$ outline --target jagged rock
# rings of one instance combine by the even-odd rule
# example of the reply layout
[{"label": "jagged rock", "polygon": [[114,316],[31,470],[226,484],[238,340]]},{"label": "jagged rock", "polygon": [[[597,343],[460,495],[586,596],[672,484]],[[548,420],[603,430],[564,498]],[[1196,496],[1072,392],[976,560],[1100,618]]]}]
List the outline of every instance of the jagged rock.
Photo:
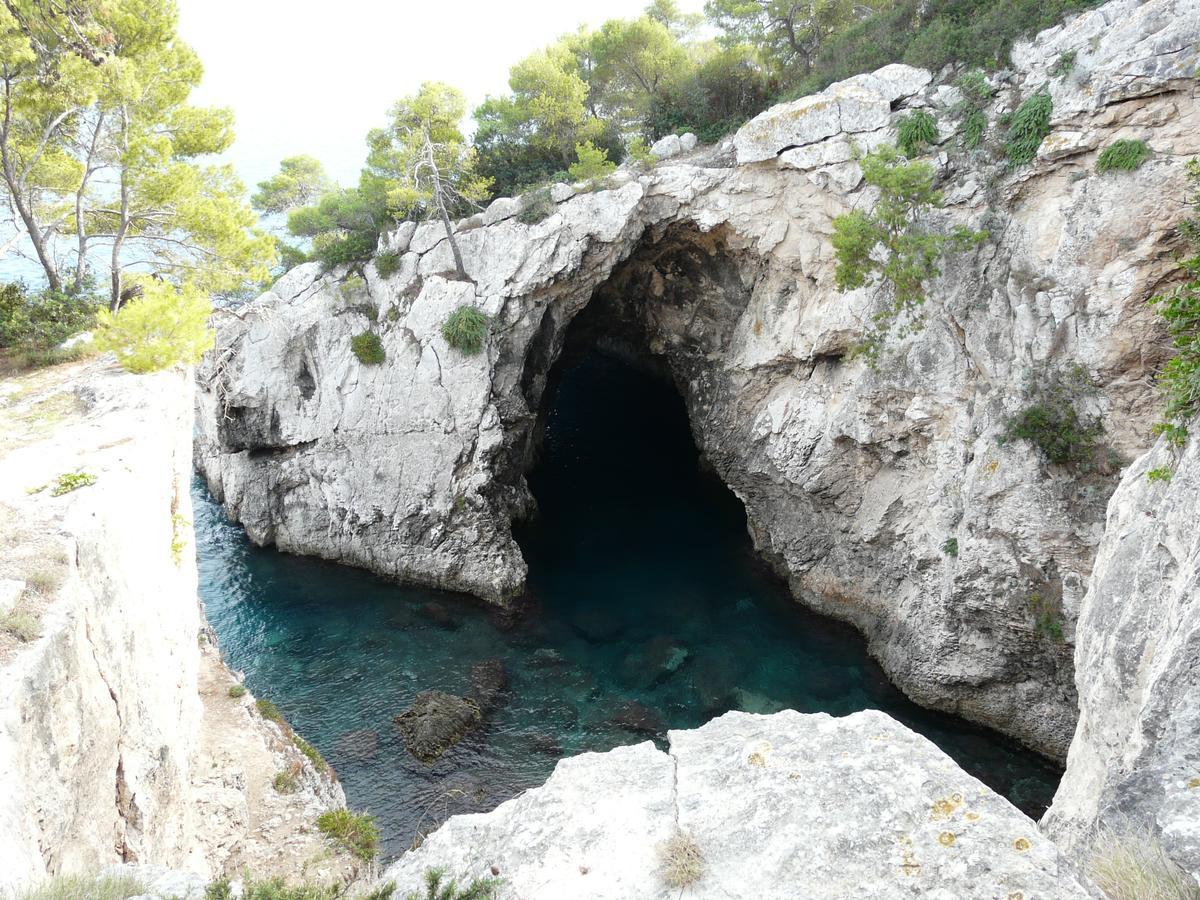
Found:
[{"label": "jagged rock", "polygon": [[1068,863],[1028,818],[960,768],[934,745],[878,711],[838,718],[785,711],[769,717],[731,712],[694,731],[670,731],[668,754],[648,742],[600,754],[588,753],[561,761],[548,782],[484,814],[454,816],[384,873],[401,894],[420,887],[425,870],[435,866],[461,878],[485,877],[494,865],[501,873],[499,900],[600,900],[674,900],[681,890],[662,881],[657,848],[678,828],[693,836],[704,858],[704,875],[684,892],[691,898],[761,897],[842,900],[894,897],[1048,898],[1078,900],[1091,897]]},{"label": "jagged rock", "polygon": [[[219,315],[218,345],[201,368],[197,458],[213,493],[254,541],[359,565],[392,577],[473,593],[503,607],[523,591],[527,571],[510,523],[534,508],[524,477],[550,371],[573,320],[589,304],[616,330],[639,335],[681,388],[703,456],[745,504],[752,540],[804,603],[857,625],[889,676],[916,700],[991,725],[1053,756],[1064,757],[1074,726],[1073,627],[1115,479],[1049,468],[1026,441],[999,443],[1009,417],[1029,404],[1029,379],[1081,364],[1097,382],[1082,411],[1102,416],[1112,452],[1127,459],[1145,450],[1158,399],[1148,379],[1163,329],[1146,302],[1173,270],[1174,211],[1185,194],[1184,161],[1200,151],[1200,100],[1174,76],[1197,0],[1153,0],[1135,8],[1117,0],[1021,46],[988,114],[994,121],[1038,84],[1052,46],[1098,34],[1110,57],[1094,57],[1089,92],[1121,95],[1125,103],[1083,110],[1057,125],[1100,147],[1136,128],[1152,128],[1156,155],[1135,172],[1097,176],[1086,157],[1047,158],[1013,171],[983,155],[938,156],[950,205],[928,224],[987,229],[990,241],[946,262],[944,275],[930,284],[921,328],[891,337],[878,370],[850,356],[878,302],[873,289],[838,293],[831,236],[834,217],[872,202],[850,151],[894,136],[893,102],[928,106],[936,89],[919,70],[889,68],[762,114],[734,139],[745,165],[681,163],[656,167],[617,188],[575,194],[537,225],[506,220],[459,235],[469,282],[445,277],[454,264],[435,222],[420,225],[394,279],[368,282],[388,362],[362,367],[348,348],[362,322],[344,314],[334,278],[301,266],[235,316]],[[440,324],[463,303],[477,305],[494,323],[482,354],[465,356],[444,343]],[[1033,594],[1053,597],[1064,640],[1046,640],[1028,606]],[[958,556],[941,551],[954,537]]]},{"label": "jagged rock", "polygon": [[[1181,454],[1163,442],[1129,467],[1109,504],[1106,528],[1076,628],[1076,678],[1080,700],[1080,720],[1069,752],[1067,770],[1043,824],[1050,835],[1083,858],[1097,829],[1150,831],[1174,860],[1200,882],[1200,646],[1200,528],[1196,527],[1200,500],[1200,440],[1193,438]],[[1145,473],[1158,467],[1173,471],[1169,481],[1150,482]]]},{"label": "jagged rock", "polygon": [[483,214],[483,225],[490,225],[514,217],[521,212],[522,204],[520,199],[502,197],[492,201]]},{"label": "jagged rock", "polygon": [[407,750],[417,759],[428,764],[435,761],[479,725],[481,718],[480,707],[474,700],[455,696],[441,691],[429,691],[417,695],[411,707],[392,719],[404,740]]}]

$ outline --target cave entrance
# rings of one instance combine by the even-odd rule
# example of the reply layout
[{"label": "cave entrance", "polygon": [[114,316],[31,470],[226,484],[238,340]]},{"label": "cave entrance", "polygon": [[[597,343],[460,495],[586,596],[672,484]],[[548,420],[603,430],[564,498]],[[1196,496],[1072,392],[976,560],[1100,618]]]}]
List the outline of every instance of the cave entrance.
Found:
[{"label": "cave entrance", "polygon": [[667,728],[693,728],[731,709],[767,714],[786,708],[843,715],[867,708],[882,709],[931,738],[975,775],[1036,817],[1048,805],[1058,778],[1054,766],[999,736],[948,715],[919,708],[889,682],[854,629],[798,605],[784,582],[759,559],[747,533],[744,508],[707,463],[692,434],[704,430],[703,416],[728,382],[723,354],[734,351],[755,280],[745,257],[725,253],[720,237],[668,232],[637,249],[598,290],[559,339],[554,365],[526,385],[540,395],[535,462],[526,476],[539,513],[513,530],[529,565],[531,659],[544,668],[548,707],[558,710],[564,746],[600,750],[639,737],[663,738]]}]

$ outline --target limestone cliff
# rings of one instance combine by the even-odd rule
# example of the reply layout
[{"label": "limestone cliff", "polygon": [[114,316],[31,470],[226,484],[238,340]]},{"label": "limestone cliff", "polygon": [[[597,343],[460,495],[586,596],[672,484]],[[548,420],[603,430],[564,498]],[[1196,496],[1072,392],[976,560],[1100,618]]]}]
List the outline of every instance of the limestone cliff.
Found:
[{"label": "limestone cliff", "polygon": [[[400,254],[398,271],[386,278],[368,264],[365,283],[308,265],[292,271],[264,296],[220,320],[218,344],[200,371],[198,463],[215,495],[257,542],[340,560],[404,579],[467,591],[503,605],[522,592],[526,569],[509,524],[534,509],[523,475],[531,462],[549,373],[572,329],[638,347],[668,367],[689,408],[694,433],[706,459],[745,504],[753,539],[805,604],[858,625],[890,676],[915,699],[1000,729],[1053,756],[1064,756],[1077,715],[1071,658],[1075,622],[1119,465],[1145,449],[1157,402],[1149,377],[1163,355],[1160,329],[1145,302],[1172,273],[1172,228],[1182,212],[1184,159],[1200,151],[1200,111],[1193,74],[1200,59],[1200,8],[1196,0],[1116,0],[1016,48],[1013,70],[996,74],[985,149],[967,152],[952,135],[961,114],[958,90],[908,66],[892,66],[763,113],[724,145],[674,157],[645,172],[620,172],[603,191],[558,184],[553,215],[529,225],[516,218],[522,203],[504,198],[457,228],[469,280],[455,280],[449,245],[438,223],[402,224],[381,249]],[[935,112],[943,137],[931,156],[944,179],[947,204],[937,223],[987,229],[990,240],[952,265],[932,287],[922,327],[891,342],[877,371],[848,357],[878,301],[869,289],[841,295],[833,285],[832,218],[873,201],[853,154],[894,137],[897,117],[918,106]],[[1080,401],[1105,420],[1108,466],[1084,475],[1045,464],[1027,443],[999,443],[1006,419],[1030,401],[1029,384],[1080,366],[1097,391]],[[1034,165],[1010,170],[999,156],[1004,115],[1040,88],[1054,98],[1053,129]],[[484,353],[468,357],[446,345],[439,326],[459,304],[477,304],[493,321]],[[1097,174],[1097,150],[1124,137],[1144,138],[1154,155],[1136,172]],[[387,354],[383,365],[362,365],[350,350],[353,336],[377,333]],[[1040,629],[1034,598],[1049,609],[1057,627]],[[1075,55],[1071,72],[1055,75],[1065,54]]]},{"label": "limestone cliff", "polygon": [[[1062,844],[1084,855],[1098,827],[1120,832],[1148,828],[1172,858],[1200,881],[1200,610],[1200,528],[1196,528],[1200,499],[1200,441],[1194,438],[1179,452],[1161,442],[1129,468],[1109,505],[1107,526],[1078,622],[1076,660],[1081,716],[1068,758],[1067,772],[1043,825]],[[1173,472],[1169,481],[1147,479],[1147,471],[1164,468]]]},{"label": "limestone cliff", "polygon": [[[313,769],[301,752],[228,690],[235,682],[211,643],[197,596],[189,497],[193,408],[191,379],[180,372],[135,378],[103,362],[50,369],[0,384],[0,601],[0,831],[0,890],[51,874],[87,871],[118,861],[177,865],[210,875],[247,861],[291,868],[326,849],[312,822],[319,811],[345,803],[339,784]],[[285,798],[269,786],[275,771],[294,767],[301,790]],[[322,870],[339,873],[346,864],[334,858]]]},{"label": "limestone cliff", "polygon": [[[1068,863],[1028,818],[960,769],[933,745],[880,712],[866,711],[843,718],[785,712],[769,716],[731,712],[693,731],[670,731],[670,752],[659,751],[651,742],[562,760],[547,783],[487,813],[456,816],[385,872],[403,895],[418,888],[427,868],[440,868],[461,882],[496,875],[501,881],[497,897],[527,900],[650,900],[654,898],[805,898],[809,900],[895,897],[1090,898]],[[678,830],[693,837],[703,859],[703,875],[683,893],[663,879],[658,847]]]}]

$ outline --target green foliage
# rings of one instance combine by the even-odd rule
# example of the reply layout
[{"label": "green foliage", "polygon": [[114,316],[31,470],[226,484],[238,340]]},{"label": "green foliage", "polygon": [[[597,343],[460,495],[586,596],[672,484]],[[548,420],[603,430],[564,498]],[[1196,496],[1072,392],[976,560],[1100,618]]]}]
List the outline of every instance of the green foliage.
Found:
[{"label": "green foliage", "polygon": [[37,639],[40,634],[40,628],[36,619],[28,613],[16,610],[11,610],[4,612],[0,612],[0,632],[8,633],[21,642],[30,642]]},{"label": "green foliage", "polygon": [[295,775],[289,772],[281,771],[276,773],[273,779],[272,784],[275,791],[281,794],[292,794],[298,791],[299,787],[299,782]]},{"label": "green foliage", "polygon": [[637,135],[629,141],[626,147],[626,161],[640,168],[652,167],[656,160],[648,143],[641,135]]},{"label": "green foliage", "polygon": [[462,305],[457,308],[442,325],[441,333],[450,346],[468,355],[475,355],[481,352],[488,328],[488,321],[483,312],[476,307],[468,305]]},{"label": "green foliage", "polygon": [[372,332],[367,331],[354,336],[351,341],[351,349],[361,364],[368,365],[380,365],[386,360],[386,353],[380,337]]},{"label": "green foliage", "polygon": [[1090,378],[1081,367],[1075,366],[1063,372],[1052,372],[1029,385],[1028,392],[1031,402],[1006,422],[1001,443],[1022,439],[1034,445],[1047,462],[1089,472],[1095,466],[1099,437],[1105,432],[1099,418],[1081,416],[1077,409],[1080,399],[1096,390]]},{"label": "green foliage", "polygon": [[959,547],[957,537],[948,537],[943,543],[941,547],[943,553],[952,558],[956,558],[959,554]]},{"label": "green foliage", "polygon": [[228,690],[228,696],[233,699],[239,699],[247,694],[247,690],[245,686],[241,684],[234,684]]},{"label": "green foliage", "polygon": [[954,114],[963,116],[962,131],[962,145],[969,150],[975,149],[980,145],[987,128],[988,120],[985,108],[989,104],[994,93],[983,72],[979,70],[973,70],[965,73],[955,80],[955,85],[963,94],[963,100],[955,107]]},{"label": "green foliage", "polygon": [[[257,880],[247,877],[243,882],[241,900],[345,900],[347,895],[343,887],[337,884],[322,885],[309,882],[290,884],[280,877],[266,880]],[[232,884],[228,876],[223,876],[206,887],[205,900],[236,900]],[[365,896],[360,900],[368,900]]]},{"label": "green foliage", "polygon": [[1015,166],[1024,165],[1033,161],[1043,140],[1050,132],[1050,119],[1052,111],[1052,101],[1048,92],[1039,91],[1024,100],[1015,112],[1012,119],[1007,137],[1006,150],[1010,165]]},{"label": "green foliage", "polygon": [[345,278],[339,286],[339,295],[343,301],[351,301],[357,298],[361,294],[366,291],[367,285],[365,280],[362,276],[356,275],[352,275]]},{"label": "green foliage", "polygon": [[616,164],[610,161],[606,150],[601,147],[597,147],[589,140],[575,146],[577,161],[569,166],[569,172],[571,179],[577,182],[582,181],[593,181],[609,176],[616,168]]},{"label": "green foliage", "polygon": [[987,126],[987,116],[982,110],[973,110],[964,117],[962,132],[962,144],[967,149],[975,149],[980,145]]},{"label": "green foliage", "polygon": [[296,208],[311,204],[333,189],[333,184],[326,174],[320,162],[313,157],[301,155],[283,159],[280,164],[280,171],[270,178],[258,184],[258,192],[251,197],[251,204],[258,210],[267,214],[282,214]]},{"label": "green foliage", "polygon": [[181,565],[183,552],[187,545],[187,537],[192,526],[191,522],[178,513],[174,513],[171,518],[172,522],[172,530],[171,553],[173,561],[177,567]]},{"label": "green foliage", "polygon": [[456,879],[445,880],[445,873],[442,869],[432,868],[425,872],[425,893],[411,892],[406,895],[406,900],[492,900],[500,884],[498,880],[488,878],[474,879],[465,886],[459,887]]},{"label": "green foliage", "polygon": [[1064,76],[1070,73],[1074,68],[1077,56],[1077,51],[1071,50],[1060,54],[1051,70],[1051,74],[1058,77]]},{"label": "green foliage", "polygon": [[374,260],[375,266],[379,276],[385,279],[390,278],[399,271],[401,263],[401,254],[391,251],[383,251],[375,255]]},{"label": "green foliage", "polygon": [[21,283],[13,283],[0,286],[0,347],[32,351],[51,350],[72,336],[88,329],[93,325],[98,307],[98,300],[90,294],[75,295],[49,290],[32,293]]},{"label": "green foliage", "polygon": [[936,119],[930,111],[922,108],[914,110],[899,120],[898,127],[898,147],[904,155],[911,158],[919,154],[921,150],[936,143],[938,136]]},{"label": "green foliage", "polygon": [[328,763],[317,749],[300,736],[293,733],[292,738],[293,745],[303,754],[308,758],[318,772],[322,774],[329,774],[332,770]]},{"label": "green foliage", "polygon": [[142,296],[127,303],[117,312],[106,309],[98,313],[95,345],[99,350],[115,352],[118,361],[128,371],[141,374],[157,371],[179,364],[194,365],[213,344],[213,332],[207,327],[212,305],[206,294],[196,284],[186,283],[177,288],[169,283],[147,279],[138,283],[145,289]]},{"label": "green foliage", "polygon": [[81,471],[61,474],[54,480],[51,492],[53,496],[61,496],[81,488],[95,484],[97,480],[97,476]]},{"label": "green foliage", "polygon": [[555,213],[557,208],[548,187],[542,187],[523,195],[521,209],[516,218],[520,222],[527,225],[537,224]]},{"label": "green foliage", "polygon": [[1149,481],[1154,482],[1161,482],[1165,483],[1170,481],[1173,474],[1170,467],[1156,467],[1148,470],[1146,474]]},{"label": "green foliage", "polygon": [[1130,171],[1138,169],[1150,154],[1150,150],[1146,143],[1141,140],[1122,139],[1114,142],[1102,151],[1097,160],[1096,171],[1102,173],[1113,171]]},{"label": "green foliage", "polygon": [[264,698],[258,698],[255,704],[257,710],[262,717],[279,725],[287,725],[286,720],[277,705],[271,700]]},{"label": "green foliage", "polygon": [[99,877],[80,875],[58,875],[15,894],[16,900],[125,900],[146,893],[146,885],[134,877],[123,874],[107,874]]},{"label": "green foliage", "polygon": [[1028,608],[1033,617],[1036,630],[1039,635],[1053,643],[1060,644],[1064,642],[1064,632],[1063,625],[1061,604],[1036,592],[1030,594],[1026,599]]},{"label": "green foliage", "polygon": [[321,814],[316,821],[317,829],[332,841],[338,844],[353,856],[364,861],[370,861],[378,855],[379,841],[379,831],[373,817],[366,813],[355,813],[345,809],[335,809]]},{"label": "green foliage", "polygon": [[884,145],[862,158],[864,181],[880,190],[880,197],[872,211],[857,210],[835,217],[833,241],[837,263],[834,282],[840,291],[854,290],[878,282],[885,290],[885,304],[873,317],[873,325],[856,350],[873,362],[877,358],[884,338],[900,314],[913,313],[926,301],[925,284],[940,274],[939,261],[948,252],[963,251],[987,237],[960,227],[947,236],[924,229],[920,221],[930,210],[941,207],[941,194],[934,189],[934,169],[926,162],[906,162],[893,147]]},{"label": "green foliage", "polygon": [[651,101],[645,123],[647,130],[656,138],[669,134],[694,133],[702,143],[715,143],[771,104],[772,86],[768,75],[750,47],[736,46],[716,52],[697,52],[698,62],[692,67],[686,67],[672,77],[664,88]]},{"label": "green foliage", "polygon": [[824,38],[808,75],[793,71],[780,73],[787,96],[799,96],[818,91],[834,82],[893,63],[905,63],[937,71],[950,63],[991,71],[1008,65],[1012,46],[1019,39],[1061,22],[1067,15],[1099,5],[1101,0],[898,0]]},{"label": "green foliage", "polygon": [[1166,400],[1164,420],[1155,427],[1175,447],[1184,444],[1188,437],[1187,425],[1200,411],[1200,159],[1191,159],[1187,165],[1187,175],[1193,194],[1191,215],[1179,224],[1178,231],[1190,247],[1191,255],[1180,262],[1184,282],[1173,290],[1151,300],[1165,321],[1175,354],[1166,364],[1158,376],[1158,384]]},{"label": "green foliage", "polygon": [[978,69],[974,69],[965,73],[957,78],[954,83],[964,96],[964,101],[976,107],[980,107],[988,103],[994,95],[994,90],[990,85],[984,72]]}]

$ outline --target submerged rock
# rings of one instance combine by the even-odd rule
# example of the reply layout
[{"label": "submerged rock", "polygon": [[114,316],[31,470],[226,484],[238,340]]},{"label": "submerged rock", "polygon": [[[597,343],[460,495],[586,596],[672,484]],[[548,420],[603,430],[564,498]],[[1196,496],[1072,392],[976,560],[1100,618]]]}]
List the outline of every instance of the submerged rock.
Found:
[{"label": "submerged rock", "polygon": [[668,754],[647,743],[564,759],[547,782],[483,815],[455,816],[384,873],[401,894],[420,887],[425,870],[434,866],[460,878],[485,877],[493,865],[503,873],[498,900],[675,900],[681,893],[662,879],[657,847],[679,828],[694,838],[704,860],[704,874],[682,894],[696,900],[737,897],[867,900],[910,897],[1084,900],[1091,897],[1065,859],[1028,818],[959,767],[936,746],[878,711],[861,712],[841,719],[786,711],[767,717],[732,712],[694,731],[670,731]]},{"label": "submerged rock", "polygon": [[472,692],[471,696],[477,703],[482,713],[486,715],[503,706],[507,700],[508,676],[503,662],[498,659],[490,659],[474,665],[471,670]]},{"label": "submerged rock", "polygon": [[648,641],[626,656],[622,664],[622,671],[625,682],[636,688],[648,689],[677,672],[689,658],[690,651],[667,636],[659,636]]},{"label": "submerged rock", "polygon": [[661,716],[655,711],[637,701],[629,700],[621,704],[618,710],[610,719],[612,723],[625,730],[637,734],[652,736],[661,735],[666,729]]},{"label": "submerged rock", "polygon": [[480,724],[481,714],[479,705],[472,699],[460,697],[440,691],[428,691],[417,695],[411,707],[392,720],[405,742],[406,748],[416,759],[428,764],[434,762]]},{"label": "submerged rock", "polygon": [[379,732],[369,729],[365,729],[343,733],[335,739],[334,749],[337,756],[357,761],[368,761],[375,758],[378,752],[379,744]]}]

